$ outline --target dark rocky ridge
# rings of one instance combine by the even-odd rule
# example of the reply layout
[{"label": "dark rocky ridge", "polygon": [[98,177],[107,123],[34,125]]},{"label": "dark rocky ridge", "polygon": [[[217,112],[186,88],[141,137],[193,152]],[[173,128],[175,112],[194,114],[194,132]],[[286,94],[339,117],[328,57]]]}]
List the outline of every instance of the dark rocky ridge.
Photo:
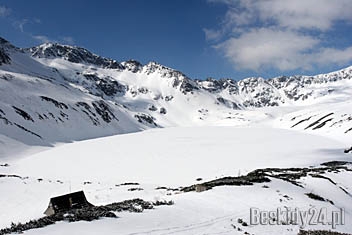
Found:
[{"label": "dark rocky ridge", "polygon": [[[172,79],[172,86],[178,89],[185,94],[192,93],[198,90],[205,90],[211,93],[217,94],[223,92],[233,95],[244,95],[246,98],[240,103],[235,104],[236,108],[257,107],[278,106],[285,103],[285,99],[296,101],[308,99],[314,93],[311,91],[304,91],[300,89],[308,85],[332,82],[344,79],[352,79],[352,68],[348,68],[337,72],[323,75],[313,76],[282,76],[270,79],[256,78],[247,78],[237,81],[233,79],[218,79],[209,78],[206,80],[191,79],[181,72],[155,62],[150,62],[144,65],[135,60],[129,60],[120,63],[114,60],[102,57],[94,54],[83,48],[78,47],[61,45],[56,43],[52,44],[49,43],[27,49],[34,57],[45,58],[63,58],[73,63],[80,63],[96,65],[105,68],[122,70],[126,70],[135,73],[143,73],[148,74],[158,73],[162,77],[168,79]],[[108,79],[100,79],[96,81],[99,88],[104,90],[103,93],[109,96],[115,95],[123,90],[119,85],[109,83]],[[278,92],[280,89],[284,95]],[[335,92],[331,89],[329,92]]]},{"label": "dark rocky ridge", "polygon": [[[329,172],[352,171],[349,166],[351,166],[352,162],[335,161],[331,162],[327,162],[322,164],[318,167],[294,168],[272,168],[258,169],[251,172],[246,175],[235,177],[230,176],[217,179],[200,184],[206,189],[210,189],[214,187],[223,186],[233,186],[252,185],[256,183],[260,183],[271,182],[270,178],[274,178],[286,181],[295,185],[299,187],[303,187],[298,180],[303,177],[312,176],[312,177],[328,179],[331,182],[333,182],[323,175],[324,173]],[[190,185],[192,186],[183,187],[181,191],[187,192],[196,190],[197,185]]]},{"label": "dark rocky ridge", "polygon": [[9,64],[11,60],[9,56],[6,51],[6,48],[11,47],[13,46],[6,40],[0,37],[0,65],[5,64]]},{"label": "dark rocky ridge", "polygon": [[80,47],[61,45],[56,43],[52,44],[53,43],[49,43],[38,46],[39,47],[34,47],[27,49],[34,57],[43,58],[63,58],[73,63],[93,64],[104,68],[115,69],[123,69],[123,66],[115,60],[109,59],[96,55],[85,49]]},{"label": "dark rocky ridge", "polygon": [[11,60],[9,56],[8,56],[4,50],[5,49],[0,48],[0,65],[5,64],[9,64]]}]

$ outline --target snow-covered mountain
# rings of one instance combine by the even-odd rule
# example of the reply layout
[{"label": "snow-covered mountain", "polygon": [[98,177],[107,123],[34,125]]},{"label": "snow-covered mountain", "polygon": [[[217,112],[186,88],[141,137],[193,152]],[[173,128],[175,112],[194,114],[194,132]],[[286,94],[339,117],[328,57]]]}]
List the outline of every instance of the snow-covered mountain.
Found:
[{"label": "snow-covered mountain", "polygon": [[[331,224],[311,225],[303,221],[303,227],[291,222],[271,226],[250,224],[250,209],[254,207],[266,211],[275,211],[279,208],[297,208],[305,213],[320,208],[332,213],[344,209],[344,223],[338,224],[337,231],[348,233],[352,230],[352,193],[351,178],[352,166],[350,154],[345,154],[343,150],[351,145],[352,125],[352,66],[332,73],[310,76],[285,76],[269,79],[260,78],[195,80],[178,71],[154,62],[143,64],[134,60],[121,62],[96,55],[83,48],[54,44],[46,44],[26,49],[18,48],[0,37],[0,184],[3,191],[0,195],[0,234],[25,231],[29,234],[71,234],[77,232],[88,234],[162,234],[276,234],[298,235],[300,229],[331,230]],[[101,206],[139,197],[150,202],[173,201],[173,205],[138,214],[112,210],[118,219],[104,218],[89,222],[67,223],[66,211],[62,222],[43,228],[35,219],[41,219],[51,197],[83,189],[90,203]],[[206,191],[198,193],[196,185],[206,187]]]},{"label": "snow-covered mountain", "polygon": [[[256,78],[247,78],[242,80],[222,79],[193,80],[183,73],[154,62],[150,62],[144,65],[134,60],[121,62],[96,55],[83,48],[49,43],[26,49],[16,47],[4,39],[0,38],[0,143],[4,144],[48,146],[58,142],[66,142],[116,134],[135,132],[141,130],[158,127],[206,125],[247,125],[275,116],[276,124],[284,128],[319,129],[333,130],[342,133],[351,133],[352,123],[351,101],[352,87],[352,67],[327,74],[312,76],[283,76],[270,79]],[[0,156],[15,152],[19,149],[3,148]]]}]

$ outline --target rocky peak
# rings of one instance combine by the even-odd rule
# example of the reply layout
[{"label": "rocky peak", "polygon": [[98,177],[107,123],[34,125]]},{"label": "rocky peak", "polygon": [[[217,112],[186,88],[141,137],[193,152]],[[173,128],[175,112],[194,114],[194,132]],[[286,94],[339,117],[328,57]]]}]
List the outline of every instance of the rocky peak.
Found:
[{"label": "rocky peak", "polygon": [[157,73],[161,75],[162,77],[166,77],[170,78],[173,77],[182,78],[186,78],[187,76],[182,73],[181,72],[171,68],[165,66],[158,63],[154,61],[153,61],[143,66],[143,71],[148,74]]},{"label": "rocky peak", "polygon": [[5,39],[1,37],[0,38],[0,48],[6,49],[7,47],[7,49],[11,48],[15,48],[15,46],[13,46],[10,42]]},{"label": "rocky peak", "polygon": [[142,70],[143,66],[141,63],[135,60],[127,60],[129,61],[125,61],[121,63],[122,65],[125,69],[134,73],[139,72]]},{"label": "rocky peak", "polygon": [[179,88],[182,93],[186,94],[195,90],[199,90],[198,84],[193,80],[189,78],[184,74],[181,72],[171,68],[167,67],[156,62],[153,61],[143,66],[143,72],[147,74],[147,75],[155,73],[157,73],[162,77],[172,79],[172,86],[176,88]]},{"label": "rocky peak", "polygon": [[73,63],[82,63],[96,65],[104,68],[115,69],[123,69],[123,66],[121,64],[114,60],[102,57],[92,53],[84,48],[73,46],[63,45],[55,43],[46,43],[39,46],[30,48],[28,49],[32,56],[39,58],[47,58],[51,59],[56,58],[62,58],[69,61]]},{"label": "rocky peak", "polygon": [[11,60],[9,56],[4,50],[5,49],[0,48],[0,65],[5,64],[9,64]]},{"label": "rocky peak", "polygon": [[9,54],[8,55],[8,50],[13,48],[15,47],[6,40],[0,37],[0,65],[5,64],[9,64],[11,60]]},{"label": "rocky peak", "polygon": [[0,44],[9,43],[8,41],[1,37],[0,38]]},{"label": "rocky peak", "polygon": [[196,81],[201,88],[210,92],[220,92],[224,87],[224,82],[222,80],[218,80],[213,78],[207,78],[207,79],[203,81],[199,80],[196,80]]}]

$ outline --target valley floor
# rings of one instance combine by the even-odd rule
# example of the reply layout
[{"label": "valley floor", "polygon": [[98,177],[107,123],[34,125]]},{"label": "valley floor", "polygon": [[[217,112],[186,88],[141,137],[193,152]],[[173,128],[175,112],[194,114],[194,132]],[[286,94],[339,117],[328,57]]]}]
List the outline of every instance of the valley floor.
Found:
[{"label": "valley floor", "polygon": [[[237,219],[241,219],[249,224],[250,208],[273,211],[277,208],[297,208],[303,211],[312,208],[326,208],[329,213],[345,208],[345,225],[338,225],[335,231],[352,232],[352,175],[350,164],[346,170],[335,172],[325,172],[324,176],[330,179],[307,176],[299,179],[300,187],[284,180],[271,178],[271,182],[244,186],[223,186],[199,193],[168,189],[188,186],[223,177],[244,175],[255,169],[272,167],[281,168],[318,166],[322,163],[332,161],[351,161],[351,156],[342,152],[347,142],[321,136],[283,129],[264,127],[176,127],[175,128],[155,129],[137,133],[113,136],[67,144],[14,160],[5,162],[10,165],[0,167],[0,174],[9,175],[17,175],[21,177],[0,177],[0,228],[8,227],[13,222],[23,222],[42,217],[51,197],[83,189],[89,201],[95,205],[101,205],[133,198],[141,198],[148,201],[165,200],[173,200],[175,205],[159,207],[139,213],[117,213],[118,219],[101,219],[96,221],[71,223],[61,222],[41,229],[29,230],[25,234],[212,234],[297,234],[300,227],[296,225],[255,225],[243,226]],[[308,197],[309,192],[329,200],[323,201],[314,200]],[[327,225],[306,226],[312,229],[331,229],[331,225]],[[133,182],[139,185],[123,184]]]}]

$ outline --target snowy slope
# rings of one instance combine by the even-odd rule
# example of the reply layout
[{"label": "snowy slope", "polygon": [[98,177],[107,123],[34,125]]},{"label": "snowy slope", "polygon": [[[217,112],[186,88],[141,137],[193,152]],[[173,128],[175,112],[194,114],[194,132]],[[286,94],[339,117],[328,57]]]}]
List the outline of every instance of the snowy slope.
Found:
[{"label": "snowy slope", "polygon": [[[272,114],[284,111],[289,113],[307,109],[306,113],[314,112],[318,103],[323,110],[326,104],[344,104],[335,116],[337,124],[332,126],[326,125],[321,128],[322,132],[332,130],[341,133],[348,131],[352,126],[350,118],[351,114],[351,103],[345,104],[352,96],[352,67],[331,73],[308,77],[304,76],[281,77],[265,80],[261,78],[249,78],[238,81],[227,79],[218,80],[210,79],[204,81],[192,80],[182,73],[154,62],[143,65],[136,61],[120,62],[98,56],[82,48],[55,44],[46,44],[27,49],[18,48],[1,38],[0,43],[1,53],[0,76],[0,133],[24,145],[35,146],[51,146],[57,143],[67,142],[117,134],[134,132],[151,128],[176,126],[247,125],[268,119],[281,118]],[[282,127],[289,128],[295,124],[285,120]],[[268,107],[274,107],[275,111],[262,111]],[[12,151],[11,156],[19,155],[21,151]],[[3,148],[9,149],[6,141],[2,141]],[[1,159],[9,155],[0,153]],[[293,116],[285,114],[284,119]]]}]

